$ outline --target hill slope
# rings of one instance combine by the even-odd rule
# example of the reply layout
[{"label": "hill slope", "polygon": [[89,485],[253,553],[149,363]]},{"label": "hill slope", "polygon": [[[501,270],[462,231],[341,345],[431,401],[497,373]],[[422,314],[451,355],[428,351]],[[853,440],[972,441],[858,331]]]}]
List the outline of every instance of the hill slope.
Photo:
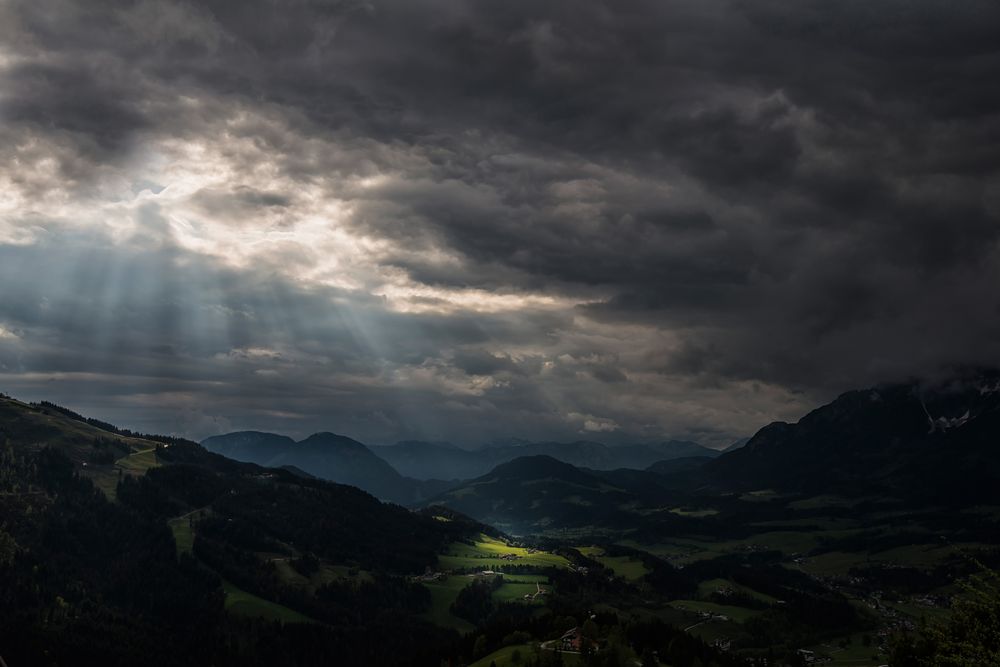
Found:
[{"label": "hill slope", "polygon": [[501,464],[490,472],[436,497],[433,502],[443,504],[476,519],[516,534],[536,532],[549,528],[601,524],[621,513],[619,506],[634,501],[635,497],[626,490],[610,484],[592,471],[585,471],[549,456],[537,455],[523,457]]},{"label": "hill slope", "polygon": [[[9,664],[199,664],[272,666],[315,664],[334,647],[345,664],[438,664],[457,637],[420,619],[432,602],[426,589],[400,575],[421,573],[434,566],[443,547],[483,532],[484,527],[454,513],[444,520],[385,504],[358,489],[227,459],[186,440],[132,438],[69,416],[69,411],[0,399],[0,645]],[[114,501],[96,491],[87,479],[95,467],[110,469],[117,485]],[[138,452],[150,461],[143,472],[131,460]]]},{"label": "hill slope", "polygon": [[845,393],[827,405],[813,411],[794,424],[776,422],[761,429],[744,447],[727,453],[701,468],[708,479],[717,484],[742,489],[770,487],[798,491],[832,492],[850,495],[891,494],[950,503],[996,500],[996,489],[1000,483],[1000,377],[996,372],[983,371],[941,383],[925,384],[914,381]]}]

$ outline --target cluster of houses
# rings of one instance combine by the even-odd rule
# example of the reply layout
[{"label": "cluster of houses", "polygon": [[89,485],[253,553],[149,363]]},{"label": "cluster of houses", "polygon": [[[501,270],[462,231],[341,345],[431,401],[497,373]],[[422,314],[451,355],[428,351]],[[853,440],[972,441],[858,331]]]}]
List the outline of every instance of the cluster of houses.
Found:
[{"label": "cluster of houses", "polygon": [[587,645],[593,650],[597,650],[597,643],[590,639],[583,636],[582,631],[580,627],[574,627],[563,634],[559,641],[562,650],[567,651],[580,652],[583,647]]},{"label": "cluster of houses", "polygon": [[732,587],[728,586],[720,586],[715,590],[714,594],[718,596],[726,598],[731,596],[735,594],[736,592]]},{"label": "cluster of houses", "polygon": [[418,582],[434,582],[444,580],[447,576],[445,573],[434,571],[429,567],[425,569],[425,573],[412,578],[413,581]]},{"label": "cluster of houses", "polygon": [[830,662],[833,662],[834,658],[827,656],[819,656],[814,651],[806,649],[799,649],[797,652],[798,656],[807,664],[818,664]]},{"label": "cluster of houses", "polygon": [[731,649],[732,643],[731,639],[724,637],[718,637],[713,642],[713,646],[717,649],[721,651],[727,652]]},{"label": "cluster of houses", "polygon": [[729,616],[723,614],[706,611],[699,612],[699,617],[707,621],[715,621],[724,622],[730,620]]},{"label": "cluster of houses", "polygon": [[523,595],[523,599],[530,601],[535,601],[540,597],[548,594],[548,590],[543,588],[536,581],[536,587],[537,589],[535,593],[529,593]]}]

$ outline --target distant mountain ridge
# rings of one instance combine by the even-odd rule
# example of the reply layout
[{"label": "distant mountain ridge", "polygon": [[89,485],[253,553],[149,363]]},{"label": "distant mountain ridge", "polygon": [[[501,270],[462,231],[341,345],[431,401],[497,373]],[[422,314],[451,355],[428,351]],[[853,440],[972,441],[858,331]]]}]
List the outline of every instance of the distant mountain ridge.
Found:
[{"label": "distant mountain ridge", "polygon": [[200,443],[208,450],[221,455],[238,460],[251,461],[267,467],[278,467],[291,464],[278,460],[287,455],[284,448],[296,445],[295,441],[287,436],[271,433],[255,431],[242,431],[208,438]]},{"label": "distant mountain ridge", "polygon": [[291,466],[316,477],[359,487],[381,498],[404,504],[418,503],[454,484],[444,480],[467,480],[486,474],[497,466],[523,457],[546,456],[577,467],[598,470],[629,468],[641,470],[656,462],[687,457],[716,457],[719,452],[689,441],[669,441],[651,444],[610,446],[593,441],[527,443],[498,445],[477,450],[467,450],[445,442],[403,441],[390,446],[369,446],[347,437],[331,433],[318,433],[298,442],[284,435],[255,431],[242,431],[206,438],[201,444],[208,450],[234,459],[271,467]]},{"label": "distant mountain ridge", "polygon": [[299,442],[282,435],[253,431],[245,431],[207,438],[201,443],[207,450],[239,461],[255,463],[266,467],[291,468],[322,479],[358,487],[382,499],[408,505],[422,500],[446,488],[446,483],[410,479],[398,473],[389,463],[377,456],[364,444],[345,436],[326,432],[314,434]]},{"label": "distant mountain ridge", "polygon": [[659,443],[609,446],[602,443],[590,441],[560,442],[543,442],[497,445],[477,450],[466,450],[447,444],[416,441],[406,441],[389,446],[373,447],[372,451],[387,461],[402,474],[419,479],[470,479],[487,473],[496,466],[521,457],[548,456],[574,466],[596,470],[612,470],[621,468],[644,469],[658,461],[694,456],[717,457],[721,453],[690,441],[671,440]]},{"label": "distant mountain ridge", "polygon": [[[211,451],[268,466],[293,466],[317,477],[358,486],[382,498],[415,505],[435,497],[481,520],[506,525],[513,521],[555,521],[575,514],[552,500],[564,492],[594,513],[606,497],[607,486],[622,492],[621,502],[653,502],[666,488],[687,493],[700,489],[726,493],[771,488],[792,493],[912,498],[942,502],[1000,502],[1000,395],[1000,371],[977,371],[934,383],[911,381],[848,392],[791,424],[777,421],[761,429],[744,444],[738,440],[723,453],[688,441],[612,446],[590,441],[505,444],[469,451],[449,444],[414,441],[370,448],[352,439],[328,433],[317,434],[297,443],[287,437],[248,431],[207,439],[203,444]],[[504,481],[482,493],[467,493],[488,479]],[[501,487],[517,498],[496,494]],[[519,489],[528,481],[537,482],[532,488]],[[546,497],[536,495],[537,489],[546,489]]]},{"label": "distant mountain ridge", "polygon": [[[526,456],[504,464],[437,497],[433,500],[515,533],[611,524],[640,526],[643,511],[664,517],[663,505],[704,494],[710,497],[737,497],[744,492],[767,489],[804,498],[823,494],[904,501],[909,506],[999,504],[1000,496],[1000,373],[984,371],[934,384],[913,381],[848,392],[792,424],[776,422],[762,428],[746,443],[716,457],[692,456],[657,461],[643,470],[624,469],[610,470],[582,469],[548,456]],[[639,514],[621,511],[627,508],[639,509]]]}]

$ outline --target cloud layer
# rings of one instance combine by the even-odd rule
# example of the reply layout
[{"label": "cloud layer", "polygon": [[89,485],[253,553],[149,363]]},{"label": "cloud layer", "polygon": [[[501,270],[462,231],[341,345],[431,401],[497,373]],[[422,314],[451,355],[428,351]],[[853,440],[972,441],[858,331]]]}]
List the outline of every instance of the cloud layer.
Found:
[{"label": "cloud layer", "polygon": [[793,418],[840,390],[959,364],[1000,364],[1000,98],[996,3],[671,1],[474,3],[443,0],[242,2],[10,0],[0,6],[0,389],[28,398],[47,398],[132,427],[199,437],[234,428],[262,428],[300,435],[326,428],[374,441],[427,437],[477,443],[497,438],[691,437],[719,445],[777,418]]}]

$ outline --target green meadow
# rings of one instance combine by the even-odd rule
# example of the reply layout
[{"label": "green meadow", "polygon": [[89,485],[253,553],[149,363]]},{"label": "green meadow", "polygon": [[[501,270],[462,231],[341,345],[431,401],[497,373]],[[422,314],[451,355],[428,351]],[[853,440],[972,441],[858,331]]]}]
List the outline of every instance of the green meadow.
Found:
[{"label": "green meadow", "polygon": [[[508,545],[505,541],[481,534],[470,543],[464,542],[454,542],[446,550],[444,554],[439,556],[439,567],[444,570],[450,570],[468,568],[487,570],[493,570],[506,565],[526,565],[540,567],[569,567],[569,562],[563,557],[552,553]],[[503,559],[504,555],[516,557],[512,559]]]},{"label": "green meadow", "polygon": [[243,590],[224,580],[222,586],[225,593],[225,609],[231,613],[244,616],[261,618],[279,621],[283,623],[314,623],[314,620],[300,613],[282,605],[266,600]]},{"label": "green meadow", "polygon": [[183,553],[191,553],[193,549],[194,536],[194,532],[191,526],[190,514],[168,520],[168,524],[173,534],[175,541],[178,554]]},{"label": "green meadow", "polygon": [[128,473],[139,475],[144,474],[147,470],[159,466],[156,456],[156,448],[148,448],[136,451],[116,461],[116,466],[124,470]]},{"label": "green meadow", "polygon": [[650,572],[640,560],[627,556],[608,556],[601,547],[590,546],[576,548],[580,553],[600,563],[605,567],[613,571],[616,575],[629,580],[638,580]]},{"label": "green meadow", "polygon": [[492,597],[498,602],[522,602],[542,605],[545,599],[544,595],[537,596],[532,600],[525,600],[524,595],[535,596],[540,585],[542,590],[551,592],[553,587],[545,581],[529,580],[520,575],[505,575],[503,585],[492,593]]},{"label": "green meadow", "polygon": [[670,603],[674,608],[683,610],[692,611],[697,613],[706,612],[717,615],[724,615],[733,621],[741,623],[752,617],[761,613],[758,611],[736,606],[719,604],[700,600],[677,600]]},{"label": "green meadow", "polygon": [[712,594],[721,589],[729,589],[737,593],[742,593],[760,601],[766,604],[775,604],[778,600],[773,597],[759,592],[749,587],[740,585],[725,579],[712,579],[701,582],[698,587],[698,594],[700,598],[708,599]]},{"label": "green meadow", "polygon": [[472,578],[466,575],[451,575],[440,581],[426,582],[422,585],[427,587],[431,594],[431,609],[423,615],[425,619],[437,625],[454,629],[462,633],[470,632],[475,629],[471,623],[455,616],[451,613],[450,608],[461,590],[472,582]]}]

